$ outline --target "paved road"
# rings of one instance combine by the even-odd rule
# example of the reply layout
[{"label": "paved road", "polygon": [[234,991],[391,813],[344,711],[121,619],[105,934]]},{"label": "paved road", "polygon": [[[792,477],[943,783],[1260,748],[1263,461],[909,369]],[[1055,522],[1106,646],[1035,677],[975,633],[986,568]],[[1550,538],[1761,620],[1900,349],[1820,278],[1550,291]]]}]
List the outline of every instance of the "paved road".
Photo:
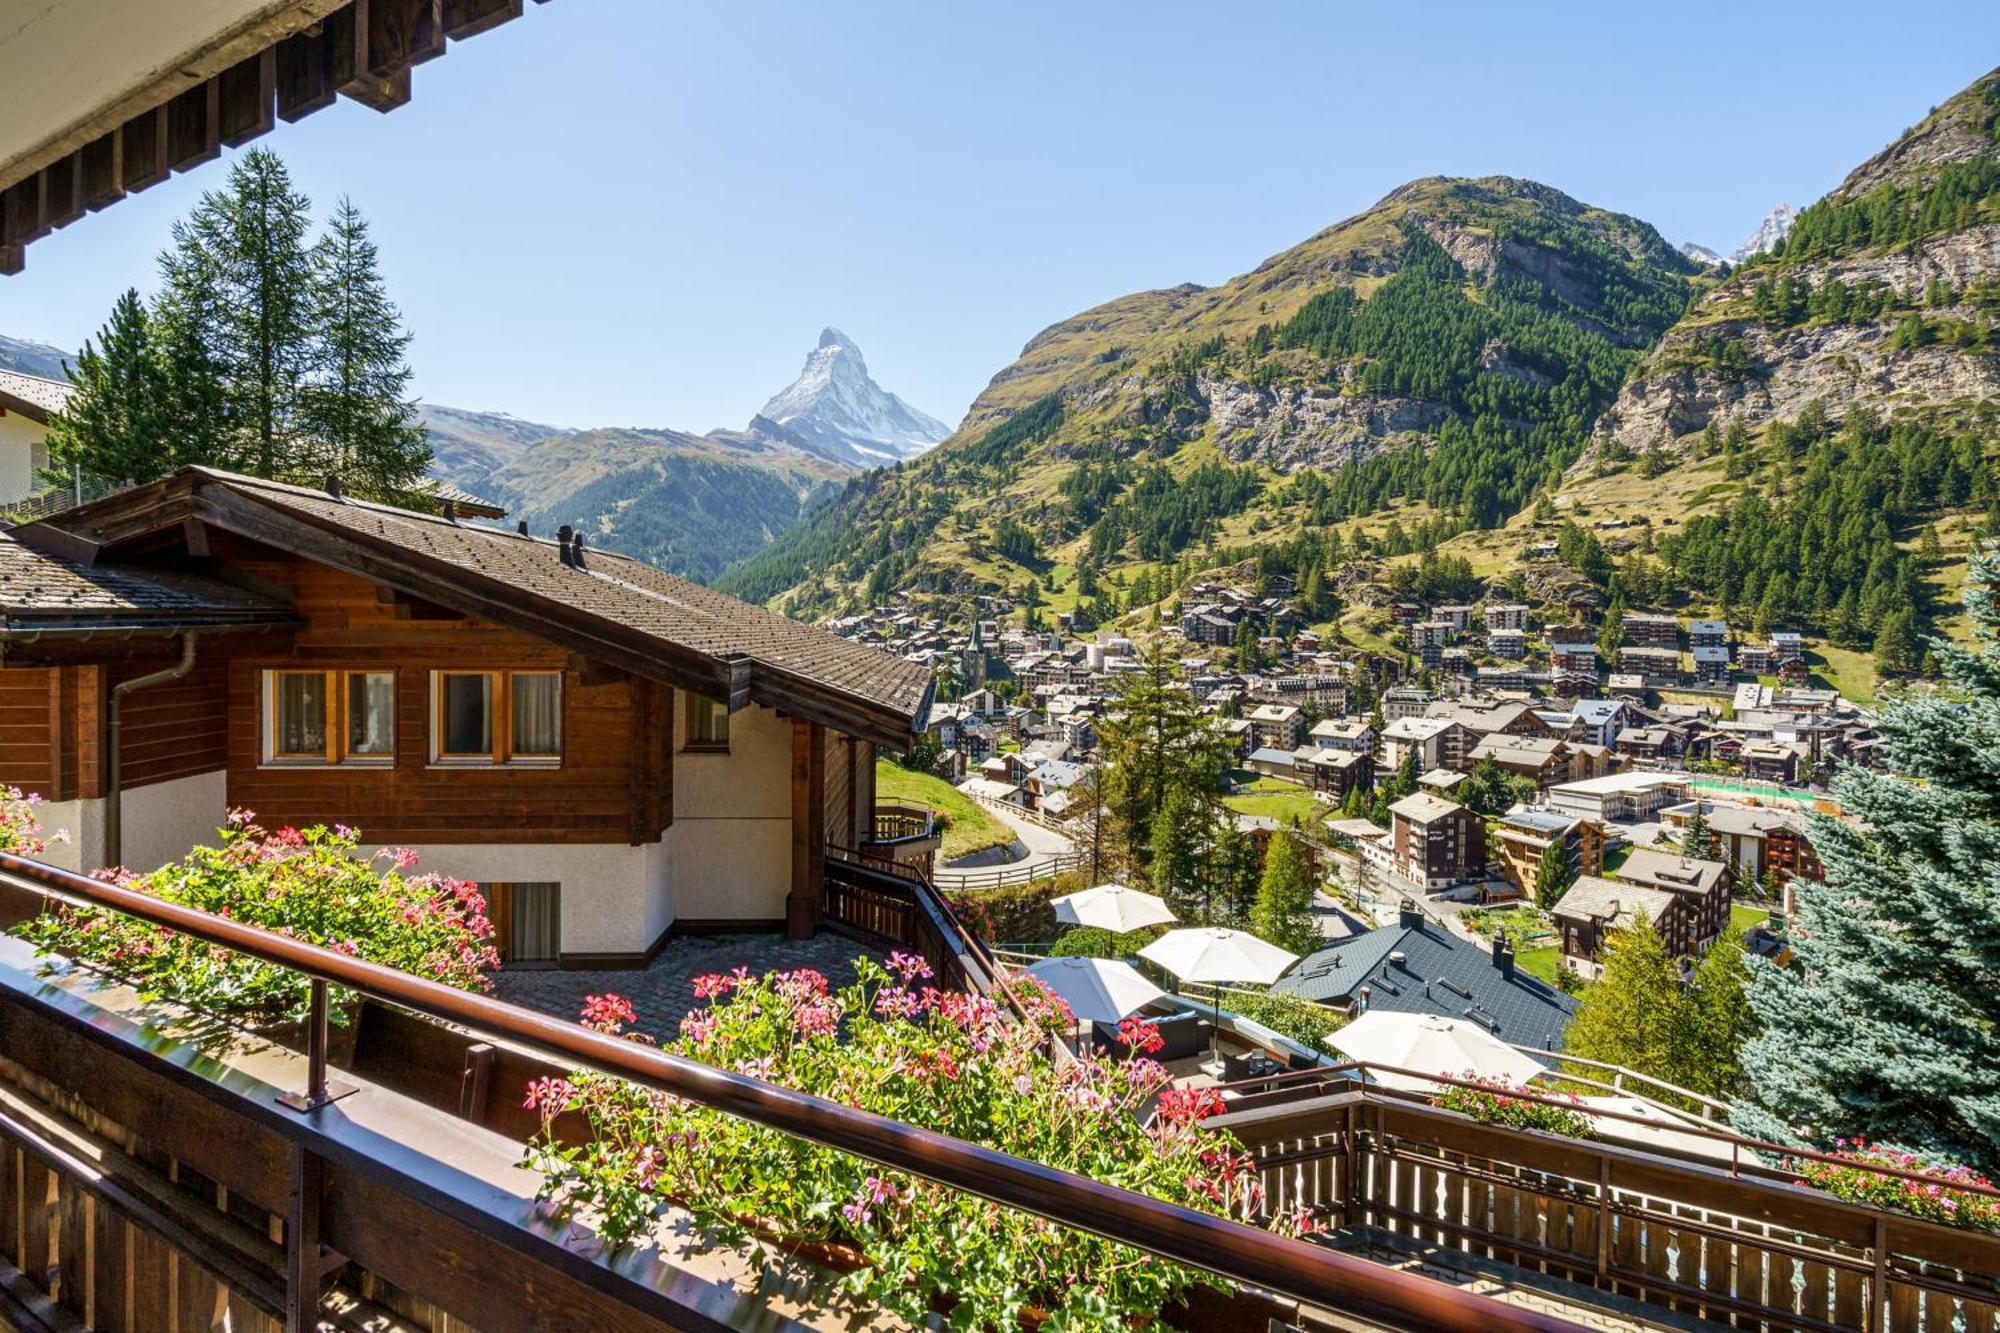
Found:
[{"label": "paved road", "polygon": [[1017,860],[955,870],[941,865],[934,871],[933,880],[940,888],[952,888],[969,878],[976,883],[991,876],[995,870],[1003,869],[1011,873],[1030,871],[1076,851],[1076,847],[1070,838],[1036,823],[1004,806],[981,802],[981,808],[1014,830],[1020,843],[1027,849],[1027,856]]}]

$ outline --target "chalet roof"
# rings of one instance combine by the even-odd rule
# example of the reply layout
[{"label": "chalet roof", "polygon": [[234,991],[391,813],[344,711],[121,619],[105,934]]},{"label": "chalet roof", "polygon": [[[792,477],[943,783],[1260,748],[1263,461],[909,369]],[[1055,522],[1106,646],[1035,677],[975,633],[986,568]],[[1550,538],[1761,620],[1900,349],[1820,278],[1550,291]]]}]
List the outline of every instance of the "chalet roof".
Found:
[{"label": "chalet roof", "polygon": [[1520,762],[1546,763],[1559,753],[1568,754],[1567,743],[1559,737],[1519,736],[1497,733],[1480,740],[1467,757],[1474,761],[1489,757],[1499,760],[1512,760]]},{"label": "chalet roof", "polygon": [[36,422],[46,424],[48,417],[64,409],[75,387],[66,381],[53,380],[9,370],[0,370],[0,409],[18,412]]},{"label": "chalet roof", "polygon": [[1479,1022],[1503,1041],[1552,1049],[1559,1048],[1577,1002],[1516,966],[1511,977],[1502,972],[1489,952],[1428,921],[1418,925],[1392,925],[1353,936],[1309,955],[1271,986],[1271,990],[1321,1002],[1353,1003],[1363,985],[1369,989],[1369,1009],[1434,1014]]},{"label": "chalet roof", "polygon": [[1726,862],[1687,858],[1675,852],[1636,847],[1618,868],[1620,878],[1629,883],[1646,885],[1668,891],[1707,895],[1728,870]]},{"label": "chalet roof", "polygon": [[589,549],[580,564],[564,563],[557,542],[297,486],[191,466],[157,482],[116,494],[16,530],[21,541],[82,560],[173,529],[191,519],[382,583],[454,610],[524,630],[611,665],[741,706],[753,700],[882,744],[903,745],[923,728],[932,696],[932,674],[923,667],[674,576],[628,557]]},{"label": "chalet roof", "polygon": [[9,534],[0,534],[0,627],[9,633],[142,627],[166,630],[237,624],[289,623],[294,616],[284,601],[197,574],[154,570],[110,563],[86,564],[24,546]]},{"label": "chalet roof", "polygon": [[1557,903],[1552,914],[1558,918],[1582,922],[1599,921],[1618,929],[1628,929],[1635,925],[1638,913],[1643,912],[1650,921],[1656,923],[1671,909],[1675,897],[1672,891],[1629,882],[1615,881],[1596,876],[1584,875],[1578,877]]},{"label": "chalet roof", "polygon": [[1417,792],[1393,804],[1390,808],[1391,813],[1416,823],[1428,823],[1465,809],[1462,805],[1426,792]]}]

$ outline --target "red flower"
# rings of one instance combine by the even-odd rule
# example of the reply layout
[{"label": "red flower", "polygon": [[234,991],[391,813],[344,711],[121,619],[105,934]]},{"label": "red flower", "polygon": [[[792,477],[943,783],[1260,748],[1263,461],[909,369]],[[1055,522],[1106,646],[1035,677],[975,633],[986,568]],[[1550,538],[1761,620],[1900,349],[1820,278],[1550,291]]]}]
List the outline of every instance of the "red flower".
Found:
[{"label": "red flower", "polygon": [[602,1032],[615,1034],[626,1023],[636,1021],[636,1013],[630,1002],[615,994],[588,996],[583,1007],[581,1021],[583,1025]]}]

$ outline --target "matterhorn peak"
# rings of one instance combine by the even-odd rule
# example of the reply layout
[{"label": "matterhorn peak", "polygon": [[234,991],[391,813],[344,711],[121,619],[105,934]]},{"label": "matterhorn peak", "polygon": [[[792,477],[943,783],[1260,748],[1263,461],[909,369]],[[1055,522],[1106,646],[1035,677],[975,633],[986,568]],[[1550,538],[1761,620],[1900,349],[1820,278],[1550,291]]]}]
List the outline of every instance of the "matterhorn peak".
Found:
[{"label": "matterhorn peak", "polygon": [[860,347],[839,328],[828,325],[822,331],[798,378],[765,405],[757,416],[779,425],[826,457],[857,467],[872,468],[915,456],[950,434],[949,428],[881,388],[870,376]]}]

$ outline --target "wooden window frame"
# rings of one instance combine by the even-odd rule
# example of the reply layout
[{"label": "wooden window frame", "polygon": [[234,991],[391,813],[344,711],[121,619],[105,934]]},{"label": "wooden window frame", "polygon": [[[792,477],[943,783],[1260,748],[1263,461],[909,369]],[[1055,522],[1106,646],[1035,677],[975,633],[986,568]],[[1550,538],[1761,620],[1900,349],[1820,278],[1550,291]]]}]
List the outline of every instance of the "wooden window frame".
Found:
[{"label": "wooden window frame", "polygon": [[[683,711],[684,741],[682,747],[683,752],[699,754],[727,754],[730,750],[730,714],[725,703],[691,691],[684,691],[686,702]],[[695,712],[697,708],[720,709],[722,736],[721,740],[697,739],[695,735]]]},{"label": "wooden window frame", "polygon": [[[261,766],[269,768],[313,768],[336,767],[390,768],[396,764],[397,727],[393,699],[397,673],[379,668],[322,668],[272,667],[262,669],[261,734]],[[286,676],[317,676],[322,679],[325,716],[323,721],[325,742],[323,751],[315,753],[290,753],[278,751],[279,680]],[[386,676],[391,679],[392,703],[389,721],[389,752],[380,754],[353,753],[347,747],[349,713],[348,684],[353,677]]]},{"label": "wooden window frame", "polygon": [[[565,741],[564,717],[565,673],[559,669],[525,668],[519,670],[438,668],[429,672],[429,766],[443,768],[556,768],[562,765]],[[490,752],[457,753],[444,750],[443,702],[445,678],[456,676],[483,676],[489,680],[489,729],[492,745]],[[557,682],[556,751],[545,754],[515,754],[512,749],[513,681],[518,676],[553,676]]]}]

